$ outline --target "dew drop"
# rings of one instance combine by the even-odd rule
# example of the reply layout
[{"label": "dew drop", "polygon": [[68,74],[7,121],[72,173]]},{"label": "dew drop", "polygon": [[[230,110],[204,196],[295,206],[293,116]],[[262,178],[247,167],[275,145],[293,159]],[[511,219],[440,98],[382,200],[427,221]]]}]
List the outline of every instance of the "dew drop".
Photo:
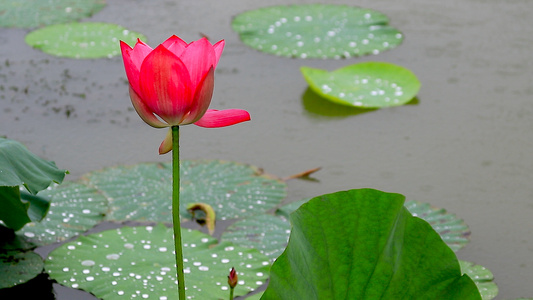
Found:
[{"label": "dew drop", "polygon": [[230,260],[225,258],[220,261],[225,264],[225,263],[229,263]]},{"label": "dew drop", "polygon": [[89,281],[93,281],[94,279],[94,277],[93,276],[90,276],[86,277],[86,280]]},{"label": "dew drop", "polygon": [[92,212],[88,209],[83,209],[82,212],[84,214],[89,214]]},{"label": "dew drop", "polygon": [[337,34],[333,31],[328,31],[327,34],[328,36],[332,37],[336,35]]},{"label": "dew drop", "polygon": [[31,232],[26,232],[23,234],[27,237],[31,238],[35,237],[35,234]]},{"label": "dew drop", "polygon": [[86,266],[94,266],[95,264],[95,262],[91,260],[85,260],[81,262],[81,265]]},{"label": "dew drop", "polygon": [[201,271],[209,271],[209,267],[205,266],[200,266],[198,269]]},{"label": "dew drop", "polygon": [[106,256],[107,259],[112,260],[117,260],[121,257],[120,256],[119,254],[110,254]]},{"label": "dew drop", "polygon": [[133,249],[134,247],[134,245],[130,243],[126,243],[125,245],[124,243],[124,247],[128,249]]}]

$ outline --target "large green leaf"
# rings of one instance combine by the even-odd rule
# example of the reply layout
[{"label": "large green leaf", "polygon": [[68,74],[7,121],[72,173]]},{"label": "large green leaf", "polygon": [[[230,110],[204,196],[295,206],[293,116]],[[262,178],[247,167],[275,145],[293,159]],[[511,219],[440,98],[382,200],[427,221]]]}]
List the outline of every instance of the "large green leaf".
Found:
[{"label": "large green leaf", "polygon": [[[177,299],[177,292],[172,229],[160,224],[154,227],[126,227],[81,237],[74,241],[65,244],[51,252],[45,263],[45,268],[52,278],[64,285],[85,290],[101,298],[109,300],[139,297],[143,299]],[[255,250],[234,246],[229,243],[218,243],[215,239],[201,232],[183,229],[182,236],[184,245],[185,281],[187,289],[187,296],[196,299],[227,299],[229,292],[227,277],[232,266],[238,271],[239,283],[235,289],[235,295],[243,295],[255,289],[267,280],[269,265],[268,258]]]},{"label": "large green leaf", "polygon": [[338,104],[364,108],[377,108],[402,105],[413,99],[417,94],[420,88],[420,83],[416,76],[409,70],[397,65],[381,62],[366,62],[347,66],[331,72],[325,70],[306,67],[301,67],[301,72],[313,91],[325,98]]},{"label": "large green leaf", "polygon": [[71,22],[91,15],[101,10],[105,5],[105,0],[2,0],[0,3],[0,27],[11,27],[30,28],[59,23]]},{"label": "large green leaf", "polygon": [[8,251],[6,252],[0,252],[0,289],[9,287],[26,282],[41,273],[43,269],[43,260],[38,254],[31,252]]},{"label": "large green leaf", "polygon": [[[58,169],[53,162],[45,161],[29,151],[26,147],[16,141],[3,138],[0,138],[0,219],[9,227],[15,230],[19,230],[27,223],[31,221],[40,221],[46,214],[50,204],[48,199],[41,197],[32,196],[38,192],[46,188],[53,182],[59,183],[63,181],[66,171]],[[23,185],[32,195],[23,193],[21,199],[21,194],[19,186]]]},{"label": "large green leaf", "polygon": [[292,229],[288,246],[285,251],[272,266],[269,285],[262,299],[473,299],[481,299],[475,283],[466,275],[461,275],[459,264],[453,252],[427,222],[412,216],[403,205],[404,196],[368,189],[362,189],[335,193],[314,198],[291,214]]},{"label": "large green leaf", "polygon": [[115,24],[83,22],[84,23],[72,23],[51,25],[34,31],[28,34],[25,39],[27,44],[44,52],[56,56],[74,58],[94,58],[113,57],[120,53],[119,41],[121,40],[129,44],[134,44],[138,39],[147,40],[142,34],[130,31],[123,27]]},{"label": "large green leaf", "polygon": [[383,14],[373,10],[344,5],[310,4],[303,5],[277,6],[267,7],[242,13],[233,19],[232,26],[246,45],[261,51],[282,56],[305,58],[343,58],[378,53],[395,47],[402,42],[403,36],[398,30],[388,25],[388,18]]},{"label": "large green leaf", "polygon": [[16,141],[0,137],[0,186],[15,186],[24,185],[29,192],[34,194],[46,188],[53,182],[61,183],[67,171],[58,169],[54,162],[46,161],[32,153],[23,145]]},{"label": "large green leaf", "polygon": [[[217,220],[241,218],[263,213],[279,204],[286,195],[286,184],[279,180],[263,175],[257,168],[247,165],[230,162],[205,160],[191,161],[183,160],[181,166],[180,211],[184,217],[191,217],[186,208],[191,203],[207,203],[215,210]],[[86,183],[95,187],[105,195],[110,201],[110,211],[106,219],[121,221],[128,220],[166,222],[171,223],[171,163],[152,163],[110,168],[90,173],[85,176]]]}]

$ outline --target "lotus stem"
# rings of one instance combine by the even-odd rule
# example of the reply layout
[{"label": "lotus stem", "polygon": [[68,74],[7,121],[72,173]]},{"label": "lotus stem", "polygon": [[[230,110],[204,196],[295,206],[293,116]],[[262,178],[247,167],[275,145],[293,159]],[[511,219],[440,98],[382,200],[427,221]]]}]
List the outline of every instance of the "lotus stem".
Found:
[{"label": "lotus stem", "polygon": [[172,198],[172,210],[173,222],[174,238],[175,252],[176,266],[178,285],[179,300],[185,300],[185,291],[184,270],[181,235],[180,218],[180,201],[179,197],[180,191],[180,170],[179,147],[179,126],[171,126],[172,134],[172,171],[173,175]]}]

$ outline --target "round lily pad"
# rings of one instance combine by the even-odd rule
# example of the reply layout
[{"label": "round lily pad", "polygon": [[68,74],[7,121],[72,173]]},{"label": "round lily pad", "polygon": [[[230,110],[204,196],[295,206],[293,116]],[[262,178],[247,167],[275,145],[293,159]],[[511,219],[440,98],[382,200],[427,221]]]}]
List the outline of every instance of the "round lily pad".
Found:
[{"label": "round lily pad", "polygon": [[113,57],[120,53],[119,40],[133,45],[137,39],[147,40],[142,34],[131,31],[121,26],[115,24],[83,22],[84,23],[72,23],[51,25],[31,32],[26,36],[25,40],[27,44],[44,52],[56,56],[74,58],[82,58],[86,59],[91,58]]},{"label": "round lily pad", "polygon": [[423,219],[431,225],[435,231],[437,231],[445,243],[455,252],[462,248],[469,242],[470,230],[463,220],[454,215],[449,213],[444,209],[434,207],[429,204],[411,200],[405,203],[405,207],[415,216]]},{"label": "round lily pad", "polygon": [[245,44],[255,49],[280,56],[304,58],[344,58],[378,53],[398,46],[403,41],[403,36],[400,31],[388,25],[389,19],[383,14],[373,10],[344,5],[310,4],[302,5],[288,5],[266,7],[242,13],[234,18],[232,26]]},{"label": "round lily pad", "polygon": [[31,252],[8,251],[0,253],[0,275],[0,289],[14,286],[26,282],[41,273],[43,269],[43,260],[38,254]]},{"label": "round lily pad", "polygon": [[102,9],[105,5],[105,0],[12,0],[2,0],[0,3],[0,27],[8,27],[31,28],[53,24],[70,22],[78,20],[82,18],[88,17]]},{"label": "round lily pad", "polygon": [[60,185],[55,185],[43,191],[38,194],[52,199],[51,205],[48,214],[41,222],[35,223],[29,223],[17,233],[37,245],[44,245],[64,241],[91,228],[103,220],[104,216],[107,211],[108,207],[107,199],[95,189],[82,184],[70,182],[66,182]]},{"label": "round lily pad", "polygon": [[410,70],[394,64],[381,62],[366,62],[347,66],[331,72],[325,70],[306,67],[301,67],[301,72],[313,91],[324,98],[339,104],[363,108],[377,108],[395,106],[406,104],[416,96],[419,90],[421,85],[418,79]]},{"label": "round lily pad", "polygon": [[[189,161],[185,160],[181,162],[180,175],[181,184],[180,199],[180,211],[183,217],[192,217],[186,210],[189,203],[207,203],[215,210],[217,220],[241,218],[263,213],[279,204],[286,197],[286,184],[279,180],[265,176],[256,168],[252,166],[230,162],[210,160]],[[84,177],[87,184],[95,187],[109,199],[111,209],[106,219],[118,221],[131,220],[140,221],[171,222],[171,199],[172,167],[170,163],[153,163],[116,167],[90,173]]]},{"label": "round lily pad", "polygon": [[[80,237],[76,240],[65,244],[51,252],[45,263],[45,268],[52,278],[64,285],[87,291],[102,299],[177,299],[177,289],[172,229],[160,224],[154,227],[125,227]],[[255,289],[266,281],[270,264],[268,258],[256,250],[235,246],[227,242],[218,244],[216,239],[197,231],[182,229],[185,280],[187,299],[226,299],[229,294],[227,279],[230,268],[235,267],[240,282],[235,289],[235,295],[243,295]]]},{"label": "round lily pad", "polygon": [[499,291],[497,285],[493,281],[494,277],[491,271],[484,267],[470,262],[460,260],[459,263],[460,263],[461,271],[469,276],[474,282],[477,286],[483,300],[489,300],[494,299],[497,295]]}]

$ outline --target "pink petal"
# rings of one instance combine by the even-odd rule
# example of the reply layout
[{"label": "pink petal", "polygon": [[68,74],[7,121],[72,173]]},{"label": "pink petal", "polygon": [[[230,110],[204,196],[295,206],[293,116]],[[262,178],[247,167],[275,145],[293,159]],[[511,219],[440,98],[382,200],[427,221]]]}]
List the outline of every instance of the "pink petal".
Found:
[{"label": "pink petal", "polygon": [[205,75],[209,70],[215,63],[215,52],[212,45],[210,43],[205,37],[199,40],[191,43],[187,47],[181,55],[180,58],[187,67],[190,75],[191,81],[194,87],[198,85],[205,76]]},{"label": "pink petal", "polygon": [[178,56],[178,58],[188,45],[187,43],[180,38],[174,35],[172,36],[162,43],[162,45],[177,56]]},{"label": "pink petal", "polygon": [[214,66],[216,69],[216,67],[221,56],[225,45],[225,42],[226,41],[222,40],[218,42],[213,46],[215,53],[215,61]]},{"label": "pink petal", "polygon": [[145,59],[141,67],[139,84],[141,93],[139,94],[148,108],[164,120],[170,125],[178,125],[188,111],[194,91],[191,82],[187,68],[182,61],[162,45],[160,45],[149,54]]},{"label": "pink petal", "polygon": [[139,71],[142,63],[144,59],[152,50],[149,46],[138,40],[133,50],[129,45],[122,41],[119,42],[121,47],[123,60],[127,77],[130,84],[138,94],[140,92],[139,87]]},{"label": "pink petal", "polygon": [[208,108],[211,102],[214,86],[214,70],[212,66],[209,71],[199,85],[195,93],[189,113],[182,121],[181,124],[184,125],[193,123],[197,121],[204,115]]},{"label": "pink petal", "polygon": [[165,138],[161,144],[159,148],[159,153],[160,155],[165,154],[171,151],[172,149],[172,128],[169,128],[169,129]]},{"label": "pink petal", "polygon": [[221,111],[210,109],[204,115],[200,120],[194,123],[196,125],[202,127],[210,128],[214,128],[228,126],[247,121],[251,119],[249,114],[247,111],[239,109],[233,109],[221,110]]},{"label": "pink petal", "polygon": [[149,125],[153,127],[159,128],[168,127],[169,125],[159,120],[149,108],[145,105],[143,101],[134,90],[130,87],[129,91],[131,100],[134,107],[136,111],[143,121],[144,121]]}]

